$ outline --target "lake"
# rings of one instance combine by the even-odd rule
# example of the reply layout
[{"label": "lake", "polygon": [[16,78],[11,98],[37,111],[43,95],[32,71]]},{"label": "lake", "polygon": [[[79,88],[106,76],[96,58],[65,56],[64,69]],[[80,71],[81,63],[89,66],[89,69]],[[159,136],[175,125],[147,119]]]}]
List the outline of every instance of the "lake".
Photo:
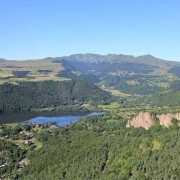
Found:
[{"label": "lake", "polygon": [[42,124],[53,123],[59,126],[65,126],[78,121],[83,118],[94,116],[102,115],[104,113],[100,112],[94,112],[86,114],[78,114],[80,115],[74,114],[63,114],[63,115],[59,112],[52,112],[45,111],[47,112],[32,112],[20,113],[16,113],[6,114],[0,115],[0,123],[1,125],[7,123],[13,123],[15,122],[20,123],[24,122],[22,123]]}]

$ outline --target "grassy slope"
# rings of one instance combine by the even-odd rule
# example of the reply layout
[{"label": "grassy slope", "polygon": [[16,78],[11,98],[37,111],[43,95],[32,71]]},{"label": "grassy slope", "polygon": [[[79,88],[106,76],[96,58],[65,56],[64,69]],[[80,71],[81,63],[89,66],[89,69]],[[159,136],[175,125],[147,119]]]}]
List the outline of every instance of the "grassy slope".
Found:
[{"label": "grassy slope", "polygon": [[[14,83],[15,84],[20,81],[36,81],[53,80],[58,81],[62,80],[66,80],[67,78],[56,77],[56,76],[60,71],[64,70],[64,68],[59,62],[58,64],[54,63],[53,63],[51,59],[46,59],[42,60],[36,60],[18,61],[0,61],[0,84],[2,84],[6,82]],[[30,71],[30,72],[27,77],[28,78],[17,78],[13,77],[13,71]],[[40,70],[48,70],[52,71],[47,74],[44,74],[37,71]],[[9,77],[8,79],[6,78]]]}]

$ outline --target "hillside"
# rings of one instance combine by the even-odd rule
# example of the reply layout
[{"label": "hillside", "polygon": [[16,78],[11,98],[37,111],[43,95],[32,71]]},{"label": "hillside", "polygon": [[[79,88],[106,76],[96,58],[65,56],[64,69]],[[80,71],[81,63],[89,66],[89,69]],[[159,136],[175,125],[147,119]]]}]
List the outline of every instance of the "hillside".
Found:
[{"label": "hillside", "polygon": [[90,63],[97,63],[97,64],[101,62],[120,63],[129,63],[142,64],[154,66],[154,68],[161,69],[165,68],[164,69],[164,72],[169,69],[170,69],[175,66],[180,66],[180,63],[171,61],[169,61],[157,58],[151,55],[145,55],[134,57],[136,56],[128,55],[124,55],[120,54],[118,55],[114,54],[102,55],[96,54],[92,54],[88,53],[90,54],[77,54],[69,56],[63,57],[59,57],[54,59],[61,61],[63,60],[70,61],[74,61]]},{"label": "hillside", "polygon": [[[18,84],[24,82],[38,82],[51,80],[56,81],[61,81],[73,79],[88,81],[97,85],[102,89],[110,92],[117,97],[128,97],[128,102],[131,101],[137,100],[141,97],[145,103],[163,106],[163,104],[167,106],[168,101],[162,100],[158,100],[160,93],[165,94],[172,94],[180,89],[180,77],[179,79],[180,66],[180,62],[166,61],[149,55],[137,56],[108,54],[109,55],[87,54],[74,54],[76,55],[52,58],[48,58],[36,60],[16,61],[1,59],[0,64],[0,84],[3,84],[7,82],[13,84]],[[174,99],[172,104],[179,105],[179,102],[177,98],[172,98]],[[154,98],[153,102],[150,101],[151,97]],[[165,104],[161,102],[165,102]]]},{"label": "hillside", "polygon": [[148,104],[153,105],[158,107],[159,106],[171,106],[172,108],[179,105],[180,107],[180,88],[179,90],[169,91],[164,93],[160,93],[153,95],[150,96],[145,99],[143,103],[146,104]]},{"label": "hillside", "polygon": [[68,70],[81,72],[82,71],[90,72],[97,71],[102,71],[108,68],[108,72],[114,71],[117,73],[123,71],[139,73],[148,73],[153,71],[162,73],[168,72],[176,74],[180,67],[180,62],[167,61],[154,57],[150,55],[137,56],[137,57],[129,55],[120,55],[110,54],[106,55],[90,54],[76,54],[70,56],[51,58],[28,60],[22,61],[1,59],[0,64],[1,73],[0,76],[1,78],[6,77],[13,77],[15,71],[26,71],[28,72],[24,75],[32,79],[36,76],[55,76],[63,70]]},{"label": "hillside", "polygon": [[[94,83],[100,83],[101,85],[110,86],[121,91],[125,93],[136,94],[140,93],[141,95],[144,90],[140,87],[143,83],[143,88],[150,89],[148,88],[155,89],[145,94],[149,94],[161,91],[168,88],[172,82],[178,79],[180,70],[180,62],[167,61],[148,55],[134,57],[129,55],[120,55],[110,54],[106,55],[90,54],[77,54],[71,56],[52,58],[47,58],[39,60],[15,61],[11,61],[2,59],[0,62],[0,83],[8,82],[15,83],[23,81],[32,81],[55,80],[64,80],[68,78],[86,78]],[[130,91],[129,89],[135,89]]]},{"label": "hillside", "polygon": [[60,81],[62,82],[54,81],[29,82],[20,83],[19,85],[15,85],[6,83],[0,86],[0,112],[10,112],[29,111],[41,109],[46,108],[51,108],[62,105],[66,105],[67,107],[70,105],[87,102],[100,103],[106,102],[110,101],[110,94],[100,89],[94,85],[90,84],[85,81],[76,81],[71,80],[67,81]]},{"label": "hillside", "polygon": [[[149,55],[135,57],[131,56],[110,54],[105,56],[93,54],[80,54],[65,57],[49,58],[39,60],[17,61],[0,60],[0,112],[4,121],[0,127],[0,155],[1,161],[0,178],[7,179],[99,179],[178,179],[180,175],[179,166],[180,161],[179,156],[179,128],[178,124],[180,108],[180,82],[179,73],[180,63],[162,60]],[[87,117],[73,124],[63,127],[56,126],[52,124],[6,124],[6,115],[10,114],[14,114],[13,118],[15,119],[18,112],[22,112],[21,116],[29,111],[35,111],[33,117],[42,116],[42,112],[56,111],[60,112],[85,111],[95,110],[98,112],[105,112],[102,116]]]},{"label": "hillside", "polygon": [[[69,180],[74,179],[93,179],[97,180],[112,179],[173,179],[178,180],[180,175],[179,167],[180,159],[179,155],[180,135],[180,126],[172,125],[168,128],[155,124],[147,130],[143,128],[136,128],[132,127],[126,128],[127,118],[121,116],[117,114],[109,114],[109,115],[97,117],[90,117],[74,124],[69,125],[65,128],[57,127],[53,125],[38,125],[16,124],[4,125],[0,127],[0,132],[1,136],[0,143],[0,148],[1,152],[0,156],[2,164],[0,171],[0,177],[3,179],[65,179]],[[141,114],[138,118],[143,118],[144,122],[149,118],[149,114],[145,112],[146,118]],[[143,122],[135,117],[136,121]]]},{"label": "hillside", "polygon": [[179,167],[180,159],[178,155],[179,149],[179,127],[172,126],[168,130],[164,128],[156,126],[147,131],[143,129],[125,128],[125,121],[120,117],[115,116],[112,120],[112,117],[92,118],[69,127],[65,129],[58,129],[52,133],[47,133],[45,132],[38,136],[40,141],[43,143],[43,147],[37,151],[32,151],[29,156],[30,163],[22,174],[22,178],[33,179],[35,178],[44,179],[94,179],[100,180],[109,179],[176,179],[180,176],[179,171]]},{"label": "hillside", "polygon": [[59,73],[60,78],[62,76],[70,78],[74,77],[78,77],[85,78],[90,75],[89,80],[95,83],[97,83],[101,86],[113,89],[118,90],[123,93],[128,94],[134,94],[147,95],[156,93],[164,91],[171,89],[171,84],[179,78],[178,69],[180,72],[180,63],[176,62],[162,60],[149,55],[134,57],[135,56],[118,55],[114,55],[110,54],[105,56],[93,54],[79,54],[60,58],[56,58],[55,63],[59,63],[63,65],[65,69]]},{"label": "hillside", "polygon": [[4,59],[0,61],[0,84],[2,84],[6,82],[9,82],[15,84],[22,81],[34,81],[53,80],[64,80],[64,78],[56,78],[56,74],[57,74],[63,70],[64,70],[64,67],[60,64],[58,64],[58,65],[52,62],[51,58],[45,58],[47,59],[37,60],[15,61],[11,60],[6,60]]}]

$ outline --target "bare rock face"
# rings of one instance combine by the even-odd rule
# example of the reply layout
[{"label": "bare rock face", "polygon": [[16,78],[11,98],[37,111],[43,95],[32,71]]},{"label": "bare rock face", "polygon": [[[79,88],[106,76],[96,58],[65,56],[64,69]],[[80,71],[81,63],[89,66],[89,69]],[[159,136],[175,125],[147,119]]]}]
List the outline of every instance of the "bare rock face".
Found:
[{"label": "bare rock face", "polygon": [[[150,112],[141,112],[131,120],[127,122],[126,128],[132,127],[139,128],[137,127],[142,127],[146,129],[147,130],[151,127],[153,126],[154,122],[154,120]],[[158,115],[155,117],[159,118],[160,124],[161,126],[170,127],[168,126],[172,125],[172,120],[175,119],[179,120],[179,124],[177,125],[180,125],[180,113],[173,114],[169,113],[165,114]]]},{"label": "bare rock face", "polygon": [[150,113],[148,112],[141,112],[136,116],[130,121],[129,120],[126,126],[127,127],[128,127],[132,126],[136,128],[141,127],[145,128],[147,130],[152,126],[154,122],[152,117]]},{"label": "bare rock face", "polygon": [[172,125],[172,119],[174,118],[178,120],[180,120],[180,113],[173,114],[169,113],[165,114],[159,115],[157,115],[158,119],[159,117],[160,125],[167,127],[170,127],[168,126]]}]

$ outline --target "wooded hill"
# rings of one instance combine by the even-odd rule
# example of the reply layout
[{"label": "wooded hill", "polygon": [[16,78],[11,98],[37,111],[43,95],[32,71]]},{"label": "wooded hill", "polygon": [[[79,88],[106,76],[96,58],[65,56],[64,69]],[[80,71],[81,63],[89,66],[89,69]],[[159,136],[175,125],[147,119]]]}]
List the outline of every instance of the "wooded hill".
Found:
[{"label": "wooded hill", "polygon": [[148,130],[140,128],[125,128],[127,122],[121,116],[109,116],[107,117],[90,118],[68,127],[65,129],[58,129],[52,133],[44,133],[38,135],[38,139],[43,143],[43,147],[37,151],[32,151],[29,156],[30,162],[26,169],[22,174],[22,179],[65,179],[69,180],[74,179],[85,179],[106,180],[127,179],[143,180],[146,179],[173,179],[178,180],[180,176],[179,165],[180,161],[179,152],[179,147],[180,143],[179,139],[180,133],[178,126],[172,126],[168,129],[157,125]]},{"label": "wooded hill", "polygon": [[[108,55],[88,54],[76,54],[74,55],[61,57],[40,59],[36,60],[16,61],[1,59],[0,64],[0,84],[3,84],[7,82],[15,85],[19,84],[22,88],[21,82],[25,82],[24,87],[27,82],[39,82],[52,80],[53,81],[62,81],[66,80],[85,81],[95,84],[100,88],[109,92],[113,95],[123,97],[127,95],[128,103],[124,103],[127,105],[135,103],[140,104],[139,101],[156,106],[168,106],[179,105],[179,100],[172,94],[179,95],[178,91],[180,90],[180,77],[179,79],[180,66],[180,62],[166,61],[149,55],[139,56],[109,54]],[[55,97],[55,94],[51,95],[47,94],[45,100],[50,103],[45,103],[40,100],[37,100],[41,102],[38,106],[34,106],[37,102],[32,103],[33,100],[27,100],[32,102],[23,109],[49,106],[51,101],[52,106],[59,104],[56,101],[61,102],[60,104],[64,104],[63,95],[61,91],[61,100],[56,100],[60,97],[50,100],[50,97]],[[34,84],[32,89],[39,88],[43,82],[38,87],[37,83],[29,83]],[[70,102],[69,97],[66,100],[66,95],[64,94],[67,104]],[[18,87],[9,85],[9,87],[18,89]],[[1,103],[1,111],[5,109]],[[173,101],[169,103],[168,102],[173,96]],[[10,98],[10,93],[8,98],[14,102],[15,100]],[[35,97],[42,98],[43,95],[39,95]],[[167,100],[161,100],[163,95]],[[78,91],[83,92],[80,87]],[[28,90],[29,95],[33,95]],[[46,90],[42,90],[43,94]],[[20,110],[23,108],[18,106]],[[150,102],[152,98],[153,102]],[[51,86],[52,81],[49,85]],[[5,100],[1,101],[4,103]],[[17,101],[18,94],[16,98]],[[15,106],[17,103],[14,103]]]},{"label": "wooded hill", "polygon": [[98,103],[102,103],[110,101],[110,93],[104,91],[100,89],[96,86],[85,81],[79,81],[72,80],[68,81],[60,81],[62,82],[54,81],[29,82],[21,83],[17,85],[10,84],[6,83],[0,86],[0,112],[15,111],[15,112],[20,111],[28,111],[42,108],[53,107],[60,105],[70,105],[74,104],[87,102]]}]

